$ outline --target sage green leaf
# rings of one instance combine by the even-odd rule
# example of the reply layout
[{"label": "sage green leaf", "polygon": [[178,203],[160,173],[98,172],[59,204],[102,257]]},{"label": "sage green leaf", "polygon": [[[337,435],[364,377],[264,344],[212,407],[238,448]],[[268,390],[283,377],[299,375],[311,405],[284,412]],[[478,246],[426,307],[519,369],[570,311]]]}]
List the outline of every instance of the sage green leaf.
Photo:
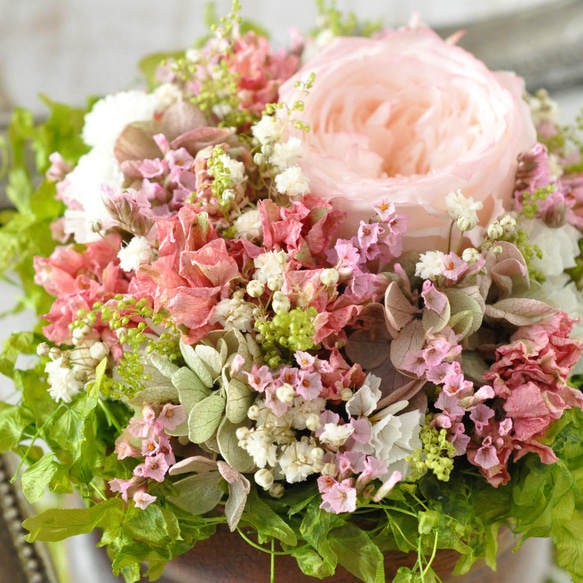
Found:
[{"label": "sage green leaf", "polygon": [[149,360],[145,362],[143,367],[145,375],[149,375],[149,380],[143,382],[145,388],[134,396],[129,402],[135,406],[140,406],[146,403],[178,402],[179,398],[178,392],[168,377],[160,371],[154,363],[155,362],[165,370],[167,368],[154,356],[153,362]]},{"label": "sage green leaf", "polygon": [[246,419],[249,408],[254,402],[258,393],[242,382],[234,378],[228,381],[227,390],[227,395],[226,416],[232,423],[237,424],[242,422]]},{"label": "sage green leaf", "polygon": [[102,526],[121,521],[125,504],[120,498],[115,498],[97,504],[89,508],[61,509],[51,509],[23,521],[23,527],[30,531],[26,538],[29,543],[36,540],[51,542],[59,541],[76,535],[90,532],[98,526]]},{"label": "sage green leaf", "polygon": [[250,490],[250,481],[244,476],[242,476],[228,485],[229,491],[229,497],[225,506],[225,513],[228,525],[231,532],[235,531],[243,513]]},{"label": "sage green leaf", "polygon": [[25,471],[22,476],[22,489],[25,496],[30,503],[34,504],[42,499],[51,480],[57,471],[58,464],[54,462],[54,455],[52,452],[45,455]]},{"label": "sage green leaf", "polygon": [[215,508],[220,502],[223,496],[223,490],[221,486],[222,477],[218,471],[212,471],[201,474],[198,474],[187,477],[173,484],[178,494],[168,497],[169,501],[194,515],[201,515],[206,513]]},{"label": "sage green leaf", "polygon": [[238,439],[236,435],[236,431],[240,425],[232,424],[226,416],[221,423],[217,432],[217,440],[219,449],[222,456],[231,467],[242,473],[250,472],[254,467],[254,462],[251,456],[243,449],[238,444]]},{"label": "sage green leaf", "polygon": [[[421,320],[414,319],[403,328],[395,339],[391,342],[390,349],[390,357],[394,367],[401,371],[405,359],[408,354],[412,352],[416,352],[422,349],[425,341],[425,334]],[[406,370],[403,374],[407,374]]]},{"label": "sage green leaf", "polygon": [[312,549],[306,546],[301,547],[293,550],[291,554],[296,558],[300,570],[309,577],[313,577],[321,579],[332,576],[336,570],[322,559],[318,553]]},{"label": "sage green leaf", "polygon": [[427,308],[423,310],[423,314],[422,321],[425,331],[431,331],[434,333],[441,331],[448,323],[451,314],[451,310],[449,302],[447,302],[442,313],[440,314],[433,310]]},{"label": "sage green leaf", "polygon": [[260,544],[267,542],[275,538],[293,547],[297,545],[297,538],[294,532],[288,524],[273,510],[259,498],[256,488],[252,487],[248,496],[246,508],[241,518],[241,521],[255,528],[257,532],[258,540]]},{"label": "sage green leaf", "polygon": [[180,403],[185,407],[186,414],[189,415],[193,407],[198,403],[211,394],[211,390],[204,385],[193,371],[186,367],[181,367],[172,375],[171,380],[173,385],[178,391]]},{"label": "sage green leaf", "polygon": [[217,470],[217,462],[214,460],[204,456],[191,456],[171,466],[169,472],[170,475],[176,475],[193,472],[202,473],[210,471]]},{"label": "sage green leaf", "polygon": [[484,382],[482,379],[484,374],[489,367],[483,359],[474,351],[463,351],[461,357],[462,361],[461,363],[464,375],[467,379],[480,384]]},{"label": "sage green leaf", "polygon": [[192,346],[184,344],[181,340],[180,345],[181,353],[188,367],[193,370],[204,384],[206,386],[210,388],[214,385],[214,379],[210,372]]},{"label": "sage green leaf", "polygon": [[[460,290],[447,290],[446,293],[450,302],[451,316],[449,323],[456,333],[461,334],[463,339],[479,329],[482,323],[483,315],[483,311],[479,303],[471,296]],[[460,316],[456,315],[462,312],[467,312]]]},{"label": "sage green leaf", "polygon": [[203,443],[212,437],[219,425],[223,416],[225,405],[225,400],[219,393],[214,393],[195,405],[190,412],[188,420],[189,434],[189,439],[194,443]]},{"label": "sage green leaf", "polygon": [[338,558],[338,562],[351,573],[366,583],[385,583],[384,558],[377,545],[372,542],[367,533],[353,524],[348,523],[332,530],[329,536],[329,543]]},{"label": "sage green leaf", "polygon": [[213,381],[217,379],[221,373],[225,361],[221,357],[218,351],[209,346],[203,344],[199,344],[194,348],[195,352],[200,358],[212,376]]},{"label": "sage green leaf", "polygon": [[545,317],[556,313],[556,310],[544,302],[538,300],[526,298],[508,298],[486,307],[485,315],[494,319],[504,319],[512,324],[516,326],[525,326],[533,324]]},{"label": "sage green leaf", "polygon": [[150,363],[163,375],[168,378],[171,378],[173,374],[177,371],[179,367],[171,362],[169,359],[158,354],[150,354],[149,359]]}]

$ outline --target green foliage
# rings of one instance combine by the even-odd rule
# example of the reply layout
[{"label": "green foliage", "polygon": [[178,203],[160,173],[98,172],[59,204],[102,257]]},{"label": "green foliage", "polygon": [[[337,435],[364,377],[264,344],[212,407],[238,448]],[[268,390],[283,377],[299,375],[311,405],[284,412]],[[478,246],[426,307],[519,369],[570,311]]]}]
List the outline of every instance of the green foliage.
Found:
[{"label": "green foliage", "polygon": [[360,22],[357,16],[354,12],[350,12],[344,15],[336,8],[336,4],[333,0],[329,3],[325,0],[316,0],[316,5],[322,22],[320,26],[320,30],[329,30],[335,36],[363,36],[368,37],[383,29],[383,21],[381,17],[377,21],[369,20]]}]

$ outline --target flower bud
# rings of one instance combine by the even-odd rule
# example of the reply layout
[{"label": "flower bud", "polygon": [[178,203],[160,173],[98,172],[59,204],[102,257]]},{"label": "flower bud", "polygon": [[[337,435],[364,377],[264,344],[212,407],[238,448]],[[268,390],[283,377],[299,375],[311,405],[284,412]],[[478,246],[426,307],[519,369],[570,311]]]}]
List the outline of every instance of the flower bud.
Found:
[{"label": "flower bud", "polygon": [[267,287],[272,291],[279,291],[283,286],[284,281],[282,275],[277,275],[268,279],[267,283]]},{"label": "flower bud", "polygon": [[515,218],[510,215],[505,215],[500,219],[499,223],[504,230],[504,234],[509,234],[513,233],[516,228],[517,223]]},{"label": "flower bud", "polygon": [[48,353],[49,358],[54,361],[55,360],[56,360],[62,356],[62,352],[59,348],[55,347],[51,347]]},{"label": "flower bud", "polygon": [[250,420],[256,420],[259,418],[260,414],[260,409],[258,405],[252,405],[248,410],[247,415]]},{"label": "flower bud", "polygon": [[460,231],[464,232],[472,230],[476,225],[476,221],[472,218],[465,215],[460,215],[457,220],[457,224]]},{"label": "flower bud", "polygon": [[314,461],[318,461],[322,460],[325,454],[325,452],[322,448],[318,447],[315,447],[310,451],[309,455],[310,459]]},{"label": "flower bud", "polygon": [[258,166],[261,166],[265,164],[265,157],[264,155],[260,153],[256,153],[253,158],[254,163]]},{"label": "flower bud", "polygon": [[75,327],[75,328],[72,333],[73,338],[77,340],[81,340],[85,338],[90,332],[90,327],[85,323],[84,322],[81,326]]},{"label": "flower bud", "polygon": [[284,384],[278,387],[276,391],[277,398],[283,403],[290,403],[294,400],[295,394],[294,388],[288,383],[284,383]]},{"label": "flower bud", "polygon": [[338,467],[333,462],[329,462],[324,465],[324,466],[321,471],[321,475],[336,476],[338,473]]},{"label": "flower bud", "polygon": [[230,203],[234,201],[236,197],[236,192],[231,189],[226,189],[222,194],[222,198],[223,202],[228,203]]},{"label": "flower bud", "polygon": [[337,269],[333,268],[327,268],[322,271],[320,275],[320,280],[323,285],[330,286],[334,286],[339,280],[340,275]]},{"label": "flower bud", "polygon": [[274,295],[272,304],[273,308],[276,313],[284,313],[289,312],[291,307],[291,303],[288,297],[280,291],[276,291]]},{"label": "flower bud", "polygon": [[47,342],[41,342],[37,347],[36,351],[38,356],[43,357],[48,356],[50,351],[50,348]]},{"label": "flower bud", "polygon": [[270,145],[268,144],[264,144],[261,148],[261,152],[264,156],[268,157],[272,156],[274,152],[274,148]]},{"label": "flower bud", "polygon": [[504,233],[504,229],[502,225],[497,221],[488,226],[487,233],[489,238],[493,240],[497,240],[502,237]]},{"label": "flower bud", "polygon": [[308,415],[305,421],[307,429],[313,432],[317,431],[320,428],[321,424],[320,416],[316,414],[313,413]]},{"label": "flower bud", "polygon": [[265,291],[265,285],[261,282],[257,280],[251,280],[247,285],[246,289],[247,293],[250,297],[257,298],[263,295]]},{"label": "flower bud", "polygon": [[265,468],[257,471],[254,475],[255,482],[261,487],[265,490],[269,490],[274,483],[274,477],[271,471]]},{"label": "flower bud", "polygon": [[346,401],[350,400],[353,396],[353,392],[350,388],[346,388],[342,390],[340,394],[340,398],[344,401]]},{"label": "flower bud", "polygon": [[480,254],[478,250],[470,247],[464,250],[462,254],[462,260],[467,263],[470,264],[476,263],[480,258]]},{"label": "flower bud", "polygon": [[280,498],[284,495],[285,490],[284,486],[279,482],[275,482],[269,489],[269,493],[271,497],[276,498]]},{"label": "flower bud", "polygon": [[251,430],[247,427],[242,426],[242,427],[237,428],[236,432],[236,436],[239,441],[240,442],[244,442],[247,438]]},{"label": "flower bud", "polygon": [[106,357],[107,357],[110,351],[108,345],[101,342],[97,342],[90,347],[90,357],[98,361],[102,361]]}]

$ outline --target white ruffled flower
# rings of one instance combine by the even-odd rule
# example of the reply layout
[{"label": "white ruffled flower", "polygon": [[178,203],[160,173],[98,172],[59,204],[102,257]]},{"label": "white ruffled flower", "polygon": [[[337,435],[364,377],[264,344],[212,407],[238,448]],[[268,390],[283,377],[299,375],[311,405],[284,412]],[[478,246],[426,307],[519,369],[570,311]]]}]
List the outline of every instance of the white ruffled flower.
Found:
[{"label": "white ruffled flower", "polygon": [[253,278],[267,284],[271,279],[280,277],[283,278],[284,271],[288,259],[287,254],[283,251],[270,251],[260,255],[254,259],[254,264],[257,271],[254,273]]},{"label": "white ruffled flower", "polygon": [[82,138],[88,146],[103,148],[112,152],[116,141],[122,131],[128,124],[140,121],[148,121],[153,119],[158,103],[158,99],[155,94],[151,94],[138,90],[131,90],[110,95],[96,102],[91,111],[86,115],[82,132]]},{"label": "white ruffled flower", "polygon": [[65,221],[64,230],[66,234],[72,234],[78,243],[89,243],[99,239],[99,229],[95,230],[95,225],[107,223],[111,218],[103,202],[102,193],[102,185],[106,185],[112,188],[122,188],[124,180],[124,176],[113,152],[95,148],[80,158],[76,167],[68,174],[64,183],[63,198],[67,204],[76,203],[82,209],[66,209],[65,214]]},{"label": "white ruffled flower", "polygon": [[47,362],[45,366],[45,371],[48,376],[48,381],[49,387],[48,391],[51,397],[57,402],[60,400],[66,403],[70,403],[73,397],[79,393],[85,384],[78,380],[76,371],[72,368],[66,365],[64,357],[60,357],[52,361]]},{"label": "white ruffled flower", "polygon": [[253,125],[251,129],[253,136],[262,144],[270,144],[276,141],[279,137],[282,129],[281,122],[278,118],[271,116],[263,116],[260,121]]},{"label": "white ruffled flower", "polygon": [[146,237],[142,236],[134,236],[128,244],[122,247],[118,253],[118,257],[120,260],[120,268],[126,272],[130,272],[139,269],[140,266],[151,262],[154,256],[152,249]]},{"label": "white ruffled flower", "polygon": [[276,175],[275,179],[276,187],[279,193],[286,194],[291,197],[301,197],[307,195],[310,191],[309,181],[299,166],[293,166],[288,168],[280,174]]},{"label": "white ruffled flower", "polygon": [[236,329],[242,332],[250,332],[252,328],[253,311],[254,306],[243,300],[244,293],[238,289],[231,298],[222,300],[215,305],[210,320],[211,324],[219,323],[226,330]]},{"label": "white ruffled flower", "polygon": [[296,483],[306,480],[308,476],[314,473],[313,461],[310,455],[314,447],[307,439],[300,441],[296,441],[288,446],[280,457],[279,462],[281,470],[284,474],[285,478],[288,483]]},{"label": "white ruffled flower", "polygon": [[282,172],[291,167],[296,166],[303,153],[303,148],[301,140],[295,137],[291,137],[286,143],[276,143],[273,148],[273,153],[270,157],[270,162],[281,172]]},{"label": "white ruffled flower", "polygon": [[223,163],[224,167],[229,171],[227,175],[231,186],[236,186],[242,183],[245,177],[245,167],[243,163],[232,158],[226,154],[219,155],[219,160]]},{"label": "white ruffled flower", "polygon": [[252,458],[256,466],[260,468],[264,468],[268,466],[274,467],[277,463],[277,448],[273,441],[271,434],[267,428],[261,427],[249,433],[244,440],[239,440],[239,446],[246,450]]},{"label": "white ruffled flower", "polygon": [[320,413],[325,409],[326,403],[324,399],[319,397],[306,401],[302,396],[296,396],[294,400],[294,406],[288,411],[287,415],[291,417],[291,423],[294,429],[303,430],[307,428],[308,423],[312,426],[316,426],[314,417],[320,418]]},{"label": "white ruffled flower", "polygon": [[477,211],[483,208],[482,202],[475,202],[471,196],[465,196],[459,188],[458,190],[449,192],[446,197],[446,207],[450,218],[457,221],[461,216],[468,221],[477,224],[478,220]]},{"label": "white ruffled flower", "polygon": [[369,374],[366,378],[364,383],[361,387],[346,404],[346,411],[353,417],[367,417],[373,413],[377,406],[378,401],[382,398],[382,394],[379,389],[381,381],[379,377]]},{"label": "white ruffled flower", "polygon": [[319,438],[321,442],[330,444],[330,445],[338,447],[343,445],[352,434],[354,431],[354,427],[348,424],[340,425],[333,423],[326,423],[324,427],[324,431],[320,434]]},{"label": "white ruffled flower", "polygon": [[442,267],[441,258],[444,254],[440,251],[430,251],[420,255],[419,260],[416,265],[415,275],[420,278],[433,280],[442,275]]},{"label": "white ruffled flower", "polygon": [[260,240],[262,236],[263,232],[261,223],[260,212],[259,210],[253,209],[244,213],[235,220],[233,224],[239,238],[245,238],[249,240]]}]

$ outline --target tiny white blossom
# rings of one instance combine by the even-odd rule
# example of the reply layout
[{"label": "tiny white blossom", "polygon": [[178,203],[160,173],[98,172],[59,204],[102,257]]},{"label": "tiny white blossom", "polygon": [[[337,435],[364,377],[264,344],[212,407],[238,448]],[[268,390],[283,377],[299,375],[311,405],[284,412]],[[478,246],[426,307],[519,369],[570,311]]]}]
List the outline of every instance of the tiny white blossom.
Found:
[{"label": "tiny white blossom", "polygon": [[49,387],[48,391],[51,397],[57,402],[60,400],[66,403],[70,403],[73,397],[79,393],[85,384],[78,380],[75,371],[65,364],[64,357],[60,357],[57,359],[46,363],[45,370],[48,376],[48,381]]},{"label": "tiny white blossom", "polygon": [[109,354],[110,350],[108,345],[102,342],[96,342],[89,348],[90,356],[94,359],[99,362],[103,360]]},{"label": "tiny white blossom", "polygon": [[254,259],[254,264],[257,270],[252,277],[264,283],[268,283],[270,279],[280,276],[281,278],[283,276],[285,267],[288,259],[287,254],[283,251],[270,251],[260,255]]},{"label": "tiny white blossom", "polygon": [[261,487],[265,490],[269,490],[274,482],[274,478],[273,473],[269,470],[264,468],[257,471],[254,475],[255,482]]},{"label": "tiny white blossom", "polygon": [[290,299],[285,294],[280,291],[275,291],[272,303],[273,310],[274,308],[275,313],[285,313],[290,311],[291,305]]},{"label": "tiny white blossom", "polygon": [[295,392],[293,386],[288,383],[284,383],[284,384],[278,387],[276,391],[276,395],[279,400],[283,403],[290,403],[294,400]]},{"label": "tiny white blossom", "polygon": [[453,220],[457,220],[462,216],[476,223],[478,222],[477,211],[483,208],[483,204],[480,202],[475,202],[471,196],[466,197],[461,190],[449,192],[446,197],[446,206],[449,217]]},{"label": "tiny white blossom", "polygon": [[441,258],[444,254],[439,251],[431,251],[420,255],[419,262],[417,262],[416,267],[415,275],[423,279],[428,279],[432,280],[442,275],[442,269]]},{"label": "tiny white blossom", "polygon": [[270,162],[281,172],[282,172],[289,168],[297,165],[299,160],[302,156],[303,152],[302,142],[297,137],[292,137],[285,143],[276,143],[273,148],[273,153],[270,158]]},{"label": "tiny white blossom", "polygon": [[293,166],[288,168],[283,172],[275,176],[276,187],[279,193],[294,197],[306,196],[310,191],[309,181],[299,166]]},{"label": "tiny white blossom", "polygon": [[517,223],[515,218],[510,215],[505,215],[499,220],[499,224],[503,227],[505,234],[509,234],[513,233],[516,228]]},{"label": "tiny white blossom", "polygon": [[340,275],[337,269],[333,268],[327,268],[322,271],[320,275],[320,280],[322,284],[328,286],[332,286],[336,284],[339,280]]},{"label": "tiny white blossom", "polygon": [[457,219],[457,224],[460,231],[465,232],[474,229],[477,223],[477,214],[473,217],[469,217],[464,215],[460,215]]},{"label": "tiny white blossom", "polygon": [[203,60],[204,56],[203,52],[199,49],[194,48],[190,48],[186,50],[185,57],[188,60],[196,63]]},{"label": "tiny white blossom", "polygon": [[156,88],[154,91],[154,96],[156,97],[157,103],[156,107],[157,111],[162,111],[174,104],[182,100],[182,93],[178,87],[178,86],[173,83],[164,83]]},{"label": "tiny white blossom", "polygon": [[146,237],[142,236],[134,236],[126,247],[122,247],[118,253],[118,257],[120,260],[120,268],[125,271],[128,272],[139,269],[140,266],[151,262],[154,256],[152,249]]},{"label": "tiny white blossom", "polygon": [[353,417],[367,417],[372,414],[382,396],[380,388],[381,379],[369,373],[360,389],[350,398],[346,404],[346,411]]},{"label": "tiny white blossom", "polygon": [[462,254],[462,258],[464,262],[471,264],[476,263],[480,258],[480,252],[475,248],[470,247],[465,249]]},{"label": "tiny white blossom", "polygon": [[261,239],[263,233],[260,215],[260,211],[255,209],[254,210],[250,210],[244,213],[233,222],[238,238],[246,238],[250,240],[257,240]]},{"label": "tiny white blossom", "polygon": [[493,240],[497,240],[502,237],[504,233],[504,229],[502,225],[497,221],[495,221],[488,226],[487,231],[488,237]]},{"label": "tiny white blossom", "polygon": [[251,280],[246,287],[247,294],[251,297],[256,298],[262,296],[265,291],[265,285],[261,282],[257,280]]},{"label": "tiny white blossom", "polygon": [[253,459],[256,466],[260,468],[264,468],[268,465],[275,468],[277,461],[277,449],[274,443],[270,432],[262,427],[260,427],[256,430],[251,432],[243,442],[239,440],[239,445],[248,452]]},{"label": "tiny white blossom", "polygon": [[245,167],[243,163],[239,161],[235,160],[226,154],[219,155],[219,160],[223,163],[224,167],[229,171],[228,176],[227,174],[231,186],[236,186],[243,182],[245,175]]},{"label": "tiny white blossom", "polygon": [[234,293],[232,297],[222,300],[215,305],[210,320],[211,324],[219,323],[224,329],[229,330],[235,329],[244,332],[250,332],[252,327],[253,307],[254,306],[243,300],[243,292],[239,290]]},{"label": "tiny white blossom", "polygon": [[354,431],[354,427],[348,424],[340,425],[333,423],[325,423],[324,430],[319,437],[320,441],[335,446],[342,446]]},{"label": "tiny white blossom", "polygon": [[314,473],[313,464],[310,457],[313,447],[307,440],[302,441],[296,441],[289,445],[282,454],[279,459],[281,470],[285,474],[285,478],[288,483],[295,483],[303,481],[310,475]]},{"label": "tiny white blossom", "polygon": [[278,118],[271,116],[263,116],[260,121],[253,125],[251,129],[254,137],[262,144],[268,144],[276,141],[279,137],[282,129],[281,122]]}]

